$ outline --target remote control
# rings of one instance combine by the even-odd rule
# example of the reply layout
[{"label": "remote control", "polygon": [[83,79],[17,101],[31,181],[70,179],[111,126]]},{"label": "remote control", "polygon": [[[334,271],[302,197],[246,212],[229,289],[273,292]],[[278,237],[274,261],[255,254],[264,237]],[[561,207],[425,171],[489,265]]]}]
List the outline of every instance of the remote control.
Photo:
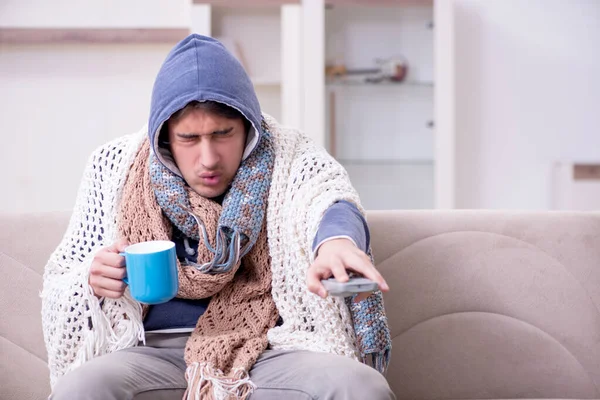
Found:
[{"label": "remote control", "polygon": [[321,281],[329,295],[339,297],[349,297],[358,293],[374,291],[378,289],[378,284],[370,279],[361,277],[351,277],[348,282],[338,282],[335,278],[331,278]]}]

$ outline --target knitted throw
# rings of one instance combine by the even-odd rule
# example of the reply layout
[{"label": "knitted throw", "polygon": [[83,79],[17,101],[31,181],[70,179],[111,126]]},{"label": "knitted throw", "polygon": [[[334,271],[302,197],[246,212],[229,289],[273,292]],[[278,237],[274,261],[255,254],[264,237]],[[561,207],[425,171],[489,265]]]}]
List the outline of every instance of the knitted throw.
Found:
[{"label": "knitted throw", "polygon": [[[253,227],[253,233],[247,232],[244,236],[255,241],[245,246],[247,253],[241,263],[236,254],[223,264],[221,273],[204,273],[193,267],[179,265],[179,286],[178,297],[190,299],[212,298],[206,311],[199,319],[197,325],[186,346],[185,359],[188,366],[186,373],[188,387],[185,398],[192,399],[246,399],[253,390],[253,385],[248,376],[248,372],[258,357],[267,347],[267,331],[275,325],[278,315],[271,293],[271,271],[266,232],[262,221],[244,221],[240,227]],[[166,193],[166,198],[175,201],[179,199],[172,190],[181,188],[155,187],[149,174],[150,168],[150,148],[147,140],[137,155],[125,184],[118,222],[120,234],[132,243],[150,240],[170,240],[172,232],[171,222],[163,216],[162,210],[155,196],[155,190]],[[218,219],[233,212],[226,207],[236,206],[238,218],[246,219],[256,215],[248,211],[235,198],[224,201],[224,210],[219,204],[198,195],[192,189],[186,189],[186,206],[205,226],[207,245],[198,247],[198,265],[210,265],[215,256],[214,249],[218,247],[216,234],[218,230],[224,231]],[[248,189],[247,180],[240,180],[244,175],[237,174],[233,186],[240,190]],[[257,204],[266,199],[267,193],[258,190],[258,196],[252,204]],[[253,159],[260,158],[260,152],[257,157],[251,157],[244,162],[246,168],[254,168]],[[228,230],[236,235],[241,234],[235,225]],[[177,222],[178,228],[186,222],[184,218]],[[231,240],[232,246],[240,243],[236,240]],[[155,176],[156,184],[161,181]],[[266,200],[261,207],[266,208]],[[237,190],[229,192],[235,195]],[[253,199],[251,191],[248,196]]]},{"label": "knitted throw", "polygon": [[[268,205],[262,233],[266,230],[272,277],[271,294],[283,323],[270,329],[267,334],[269,347],[278,350],[305,350],[331,353],[357,360],[374,355],[383,362],[390,344],[388,329],[379,294],[374,309],[376,313],[367,312],[370,301],[348,306],[342,299],[334,297],[321,298],[309,292],[306,286],[306,272],[312,261],[311,246],[324,213],[336,201],[345,200],[355,204],[362,211],[359,198],[344,168],[322,148],[298,130],[282,126],[267,115],[263,115],[271,134],[275,158],[268,196]],[[93,358],[137,345],[144,337],[143,316],[140,304],[132,299],[128,290],[119,300],[105,298],[101,306],[88,283],[90,266],[98,249],[113,244],[120,236],[117,218],[123,202],[128,197],[123,190],[131,169],[148,134],[144,126],[138,132],[118,138],[101,146],[91,154],[83,174],[71,220],[62,240],[50,257],[45,267],[42,300],[42,321],[52,388],[60,377]],[[164,237],[169,238],[170,228],[167,218],[161,217],[158,209],[151,209],[157,225],[164,223]],[[360,307],[368,318],[362,319],[357,312]],[[191,274],[192,268],[184,267],[181,271]],[[365,330],[358,326],[359,319],[364,324]],[[181,278],[186,279],[188,275],[181,273]],[[261,248],[258,240],[255,249]],[[140,206],[135,213],[145,208]],[[251,256],[252,250],[243,260]]]}]

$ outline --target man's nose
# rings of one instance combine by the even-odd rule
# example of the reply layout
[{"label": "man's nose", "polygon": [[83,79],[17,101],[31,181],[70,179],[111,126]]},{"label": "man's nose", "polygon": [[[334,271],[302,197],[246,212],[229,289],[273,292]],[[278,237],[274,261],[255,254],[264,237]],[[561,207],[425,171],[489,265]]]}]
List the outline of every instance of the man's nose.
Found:
[{"label": "man's nose", "polygon": [[219,161],[219,156],[215,144],[210,140],[202,140],[200,144],[200,155],[199,160],[202,165],[205,169],[213,169],[217,166]]}]

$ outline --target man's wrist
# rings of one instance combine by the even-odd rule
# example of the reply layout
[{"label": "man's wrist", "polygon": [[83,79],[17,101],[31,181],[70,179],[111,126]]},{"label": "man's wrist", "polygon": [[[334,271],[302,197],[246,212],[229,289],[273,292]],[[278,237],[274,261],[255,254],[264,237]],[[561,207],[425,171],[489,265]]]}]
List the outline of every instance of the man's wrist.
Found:
[{"label": "man's wrist", "polygon": [[318,243],[314,250],[312,255],[313,261],[318,256],[318,252],[321,247],[328,242],[330,242],[334,240],[343,239],[350,241],[354,246],[358,247],[355,241],[350,236],[346,235],[337,235],[339,236],[335,236],[329,237],[325,239]]}]

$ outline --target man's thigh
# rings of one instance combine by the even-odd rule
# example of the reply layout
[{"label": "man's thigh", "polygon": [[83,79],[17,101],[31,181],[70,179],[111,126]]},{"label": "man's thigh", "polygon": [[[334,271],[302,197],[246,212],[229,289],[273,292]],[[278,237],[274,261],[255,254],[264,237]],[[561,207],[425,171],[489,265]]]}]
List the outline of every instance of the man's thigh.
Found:
[{"label": "man's thigh", "polygon": [[167,344],[167,347],[153,347],[141,346],[123,350],[92,359],[59,379],[50,398],[54,400],[71,399],[116,399],[179,400],[183,397],[187,384],[184,376],[186,365],[183,357],[186,338],[176,339],[172,337],[157,344]]},{"label": "man's thigh", "polygon": [[370,367],[346,357],[330,354],[305,351],[289,351],[267,350],[259,358],[250,372],[250,378],[258,387],[251,396],[250,400],[273,400],[277,399],[296,400],[319,399],[319,400],[338,399],[350,400],[355,399],[365,399],[380,400],[395,399],[385,378],[378,372]]}]

